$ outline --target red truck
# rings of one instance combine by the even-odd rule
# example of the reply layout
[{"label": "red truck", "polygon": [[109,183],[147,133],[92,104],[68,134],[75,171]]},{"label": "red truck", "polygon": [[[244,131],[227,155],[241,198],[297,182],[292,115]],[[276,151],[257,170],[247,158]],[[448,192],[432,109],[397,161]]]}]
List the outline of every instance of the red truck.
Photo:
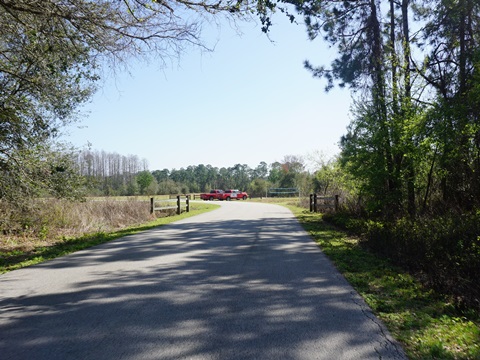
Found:
[{"label": "red truck", "polygon": [[225,200],[229,201],[233,199],[234,199],[241,200],[239,199],[245,200],[248,198],[248,194],[245,192],[240,191],[235,189],[230,189],[225,191],[217,189],[215,189],[210,191],[210,193],[204,193],[200,194],[200,198],[203,200]]},{"label": "red truck", "polygon": [[[223,195],[224,193],[224,191],[223,190],[215,189],[213,190],[211,190],[210,193],[204,193],[200,194],[200,198],[203,200],[211,200],[220,199],[219,197]],[[223,201],[223,198],[222,199]]]},{"label": "red truck", "polygon": [[220,194],[218,194],[218,199],[220,200],[224,200],[231,201],[229,200],[234,199],[241,200],[239,199],[245,200],[248,198],[248,194],[245,192],[240,191],[235,189],[229,189],[231,190],[226,190],[226,191]]}]

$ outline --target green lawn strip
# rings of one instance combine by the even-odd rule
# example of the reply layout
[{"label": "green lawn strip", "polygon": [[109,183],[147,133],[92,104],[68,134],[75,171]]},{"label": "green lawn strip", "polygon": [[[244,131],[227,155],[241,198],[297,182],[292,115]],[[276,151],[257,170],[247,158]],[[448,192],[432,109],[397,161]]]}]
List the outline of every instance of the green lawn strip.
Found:
[{"label": "green lawn strip", "polygon": [[289,206],[305,229],[315,240],[338,269],[366,301],[373,311],[386,325],[394,337],[402,343],[409,359],[480,359],[480,338],[479,315],[474,311],[458,310],[445,298],[424,287],[412,276],[403,270],[392,265],[388,260],[379,258],[362,248],[357,240],[349,236],[323,221],[320,214],[312,214],[301,208]]},{"label": "green lawn strip", "polygon": [[118,238],[154,228],[160,226],[216,209],[219,205],[207,203],[199,203],[197,204],[192,204],[190,212],[185,212],[180,215],[171,216],[160,218],[148,223],[129,227],[116,231],[107,233],[101,232],[90,234],[86,234],[80,237],[59,239],[54,245],[46,247],[38,247],[29,252],[15,251],[5,253],[0,252],[0,274],[17,269],[40,263],[49,260],[93,246],[101,244]]}]

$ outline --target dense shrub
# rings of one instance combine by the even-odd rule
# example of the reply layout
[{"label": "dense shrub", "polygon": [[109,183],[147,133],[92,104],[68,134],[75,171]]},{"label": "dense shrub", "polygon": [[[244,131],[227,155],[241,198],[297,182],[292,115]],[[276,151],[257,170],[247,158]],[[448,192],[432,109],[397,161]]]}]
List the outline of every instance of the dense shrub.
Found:
[{"label": "dense shrub", "polygon": [[325,219],[361,236],[361,243],[376,253],[389,258],[396,263],[417,274],[429,285],[444,293],[455,297],[457,301],[480,309],[480,286],[478,282],[480,275],[480,212],[465,214],[458,214],[453,212],[434,217],[423,217],[413,220],[405,217],[392,222],[375,221],[349,218],[347,214],[327,215]]}]

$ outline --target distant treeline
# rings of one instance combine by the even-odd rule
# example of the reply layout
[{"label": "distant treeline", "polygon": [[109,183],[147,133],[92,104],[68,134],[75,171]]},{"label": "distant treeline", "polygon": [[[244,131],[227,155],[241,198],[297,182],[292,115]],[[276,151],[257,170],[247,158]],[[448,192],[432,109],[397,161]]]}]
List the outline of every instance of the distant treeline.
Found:
[{"label": "distant treeline", "polygon": [[304,161],[300,156],[285,156],[282,161],[269,164],[261,161],[254,169],[245,164],[236,164],[230,167],[214,167],[208,164],[194,165],[178,169],[167,169],[150,171],[146,161],[133,155],[125,156],[114,153],[87,150],[80,153],[77,158],[77,165],[81,174],[88,179],[89,188],[87,194],[96,196],[103,195],[109,196],[200,193],[216,188],[223,189],[238,189],[249,192],[250,196],[265,196],[271,187],[298,188],[306,193],[312,189],[313,175],[307,171]]}]

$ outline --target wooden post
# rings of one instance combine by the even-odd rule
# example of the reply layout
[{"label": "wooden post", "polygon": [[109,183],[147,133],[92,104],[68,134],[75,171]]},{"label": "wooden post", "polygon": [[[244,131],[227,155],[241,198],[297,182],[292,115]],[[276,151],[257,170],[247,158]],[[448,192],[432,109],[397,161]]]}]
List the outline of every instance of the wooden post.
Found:
[{"label": "wooden post", "polygon": [[154,199],[155,198],[151,197],[150,202],[150,213],[153,214],[154,212]]},{"label": "wooden post", "polygon": [[310,208],[310,212],[313,212],[313,194],[310,194],[310,203],[309,201]]},{"label": "wooden post", "polygon": [[177,214],[180,215],[181,213],[181,196],[179,195],[177,195]]},{"label": "wooden post", "polygon": [[186,212],[188,213],[190,210],[190,195],[186,195]]},{"label": "wooden post", "polygon": [[317,201],[318,203],[318,197],[316,193],[314,195],[314,211],[315,213],[318,212]]},{"label": "wooden post", "polygon": [[335,212],[338,212],[339,204],[339,195],[335,195]]}]

